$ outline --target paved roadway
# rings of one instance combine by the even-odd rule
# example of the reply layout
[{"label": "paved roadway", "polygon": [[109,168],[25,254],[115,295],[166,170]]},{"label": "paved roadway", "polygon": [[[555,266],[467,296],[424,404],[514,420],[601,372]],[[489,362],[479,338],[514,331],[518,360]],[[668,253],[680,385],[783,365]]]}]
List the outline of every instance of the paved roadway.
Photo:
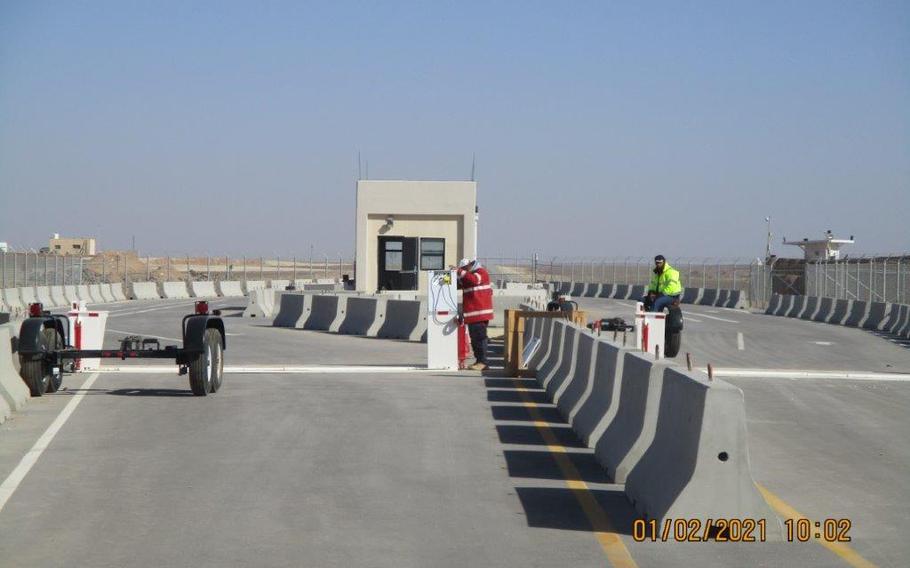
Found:
[{"label": "paved roadway", "polygon": [[[271,328],[261,321],[227,317],[227,365],[370,365],[378,372],[232,374],[215,397],[190,397],[186,378],[170,374],[119,373],[67,376],[65,391],[35,400],[0,429],[0,562],[6,566],[588,566],[848,566],[835,552],[815,543],[637,543],[630,537],[633,514],[619,486],[612,484],[533,382],[475,374],[379,372],[384,366],[420,364],[423,345]],[[904,566],[910,551],[905,523],[910,515],[910,426],[907,419],[910,383],[834,380],[735,379],[746,395],[753,469],[756,480],[788,505],[815,519],[847,517],[853,521],[851,550],[876,566]],[[882,370],[866,349],[881,349],[896,370],[910,369],[910,351],[863,332],[743,313],[691,309],[685,348],[724,366],[837,368],[822,354],[802,360],[795,337],[826,342],[846,330],[829,354],[859,370]],[[180,315],[189,309],[189,302],[133,302],[110,306],[108,343],[128,332],[177,338]],[[53,438],[41,437],[66,409],[78,405]],[[584,307],[609,313],[629,307],[600,299]],[[744,353],[722,337],[741,330],[746,338]],[[237,315],[244,301],[221,300],[227,316]],[[766,359],[777,343],[785,360]],[[730,320],[716,330],[707,314]]]}]

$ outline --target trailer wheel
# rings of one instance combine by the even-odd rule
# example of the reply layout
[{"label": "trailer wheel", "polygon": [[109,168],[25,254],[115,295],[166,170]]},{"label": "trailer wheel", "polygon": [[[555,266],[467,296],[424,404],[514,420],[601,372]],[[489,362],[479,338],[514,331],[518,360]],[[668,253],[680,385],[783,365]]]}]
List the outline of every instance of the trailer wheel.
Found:
[{"label": "trailer wheel", "polygon": [[205,330],[203,345],[203,352],[197,356],[189,365],[189,379],[192,392],[197,396],[205,396],[210,393],[216,392],[220,387],[223,368],[221,336],[217,329],[211,328]]},{"label": "trailer wheel", "polygon": [[[35,359],[34,356],[26,356],[20,355],[20,375],[28,387],[32,397],[38,397],[42,396],[47,392],[53,392],[48,387],[53,379],[51,366],[43,357]],[[42,333],[38,334],[38,346],[42,352],[46,352],[51,344],[53,345],[46,328]],[[55,330],[49,330],[55,333]]]},{"label": "trailer wheel", "polygon": [[668,358],[673,358],[679,353],[681,345],[681,331],[671,332],[668,330],[665,335],[664,350],[664,356]]},{"label": "trailer wheel", "polygon": [[[52,328],[45,328],[43,333],[47,338],[49,349],[54,350],[58,350],[64,348],[62,337],[56,329]],[[48,393],[54,393],[58,391],[62,385],[63,378],[62,369],[55,376],[53,373],[51,368],[51,372],[46,391]]]}]

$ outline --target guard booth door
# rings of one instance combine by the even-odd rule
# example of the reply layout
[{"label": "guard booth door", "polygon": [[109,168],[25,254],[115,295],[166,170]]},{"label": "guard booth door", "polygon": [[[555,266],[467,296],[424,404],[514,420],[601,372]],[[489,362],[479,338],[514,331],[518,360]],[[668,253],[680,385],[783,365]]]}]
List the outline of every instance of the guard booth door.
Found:
[{"label": "guard booth door", "polygon": [[380,236],[378,250],[379,254],[378,263],[379,279],[378,277],[378,290],[418,290],[418,276],[417,253],[418,238],[385,236]]}]

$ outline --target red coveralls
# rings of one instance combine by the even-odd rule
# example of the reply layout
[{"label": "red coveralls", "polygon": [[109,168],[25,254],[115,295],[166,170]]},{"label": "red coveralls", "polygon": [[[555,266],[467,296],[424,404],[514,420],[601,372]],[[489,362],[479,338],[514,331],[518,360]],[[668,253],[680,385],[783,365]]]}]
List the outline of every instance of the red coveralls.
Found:
[{"label": "red coveralls", "polygon": [[475,358],[478,363],[487,364],[486,353],[488,340],[487,333],[487,324],[494,318],[493,305],[493,294],[489,275],[485,268],[479,267],[470,271],[462,269],[458,269],[458,288],[463,291],[463,314],[464,320],[468,327]]}]

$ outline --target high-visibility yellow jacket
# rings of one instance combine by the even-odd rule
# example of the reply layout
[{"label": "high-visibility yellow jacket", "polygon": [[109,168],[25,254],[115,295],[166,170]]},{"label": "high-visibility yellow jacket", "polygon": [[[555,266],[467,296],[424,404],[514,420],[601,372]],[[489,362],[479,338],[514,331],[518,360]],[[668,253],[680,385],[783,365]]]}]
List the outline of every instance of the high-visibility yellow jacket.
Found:
[{"label": "high-visibility yellow jacket", "polygon": [[653,273],[648,289],[649,292],[654,292],[669,296],[675,296],[681,294],[683,289],[681,284],[679,272],[667,263],[665,263],[664,268],[661,274]]}]

